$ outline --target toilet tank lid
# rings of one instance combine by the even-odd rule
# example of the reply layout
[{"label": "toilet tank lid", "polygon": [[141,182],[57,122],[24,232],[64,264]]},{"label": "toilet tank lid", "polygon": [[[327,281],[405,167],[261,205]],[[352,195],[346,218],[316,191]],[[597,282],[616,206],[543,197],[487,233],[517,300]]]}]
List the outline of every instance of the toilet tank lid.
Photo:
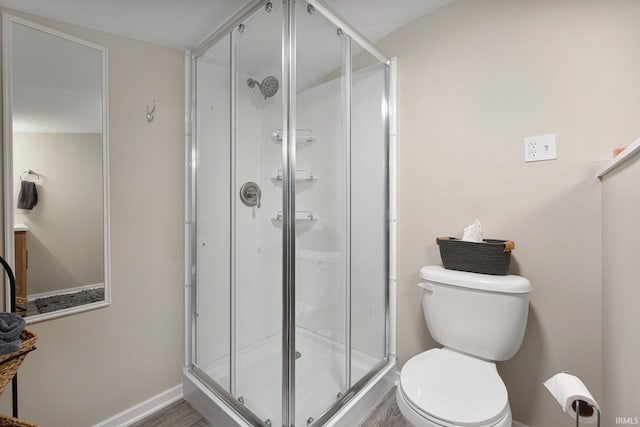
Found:
[{"label": "toilet tank lid", "polygon": [[531,292],[533,288],[530,282],[526,278],[515,275],[507,275],[503,276],[483,274],[452,270],[445,269],[444,267],[435,265],[422,267],[420,271],[420,278],[424,281],[492,292],[521,294]]}]

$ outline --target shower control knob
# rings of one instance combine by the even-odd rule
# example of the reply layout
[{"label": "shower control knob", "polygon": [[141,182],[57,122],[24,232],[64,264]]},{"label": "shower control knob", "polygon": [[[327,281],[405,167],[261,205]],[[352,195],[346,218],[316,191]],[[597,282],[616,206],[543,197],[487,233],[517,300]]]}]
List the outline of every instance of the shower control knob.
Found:
[{"label": "shower control knob", "polygon": [[245,182],[240,189],[240,198],[244,205],[250,207],[254,207],[261,208],[261,190],[259,186],[254,182]]}]

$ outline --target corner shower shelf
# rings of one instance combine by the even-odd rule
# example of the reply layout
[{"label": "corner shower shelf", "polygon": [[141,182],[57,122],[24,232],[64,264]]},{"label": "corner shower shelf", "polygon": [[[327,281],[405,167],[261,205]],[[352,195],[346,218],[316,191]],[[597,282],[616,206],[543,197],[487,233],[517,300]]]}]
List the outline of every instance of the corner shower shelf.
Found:
[{"label": "corner shower shelf", "polygon": [[[297,169],[296,172],[296,178],[295,176],[296,181],[316,181],[320,178],[314,175],[312,170]],[[282,183],[283,179],[283,170],[279,169],[276,174],[276,175],[271,178],[272,182],[276,184]]]},{"label": "corner shower shelf", "polygon": [[[313,131],[310,129],[296,129],[296,144],[307,143],[311,143],[317,141],[318,137],[312,135]],[[276,143],[281,144],[282,142],[282,129],[279,129],[273,133],[271,137],[271,140]]]},{"label": "corner shower shelf", "polygon": [[[312,223],[318,220],[317,215],[316,217],[312,211],[296,211],[295,215],[295,219],[296,223]],[[277,224],[281,224],[283,221],[283,211],[278,211],[272,221]]]}]

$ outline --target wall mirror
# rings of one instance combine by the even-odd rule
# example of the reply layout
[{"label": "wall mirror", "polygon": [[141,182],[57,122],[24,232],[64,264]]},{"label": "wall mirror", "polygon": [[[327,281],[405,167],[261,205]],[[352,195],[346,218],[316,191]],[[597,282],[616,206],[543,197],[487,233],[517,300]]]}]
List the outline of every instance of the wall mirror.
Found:
[{"label": "wall mirror", "polygon": [[[107,103],[107,55],[106,48],[7,14],[3,14],[2,44],[3,58],[4,143],[4,218],[5,257],[14,270],[18,287],[16,299],[17,311],[25,316],[28,323],[54,318],[109,305],[110,301]],[[9,287],[6,279],[5,310],[9,310]]]}]

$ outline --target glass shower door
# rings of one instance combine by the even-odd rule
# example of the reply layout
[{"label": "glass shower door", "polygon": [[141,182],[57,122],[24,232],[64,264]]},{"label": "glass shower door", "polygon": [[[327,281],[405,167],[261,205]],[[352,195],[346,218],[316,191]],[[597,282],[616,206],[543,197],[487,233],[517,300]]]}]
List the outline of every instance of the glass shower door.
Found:
[{"label": "glass shower door", "polygon": [[195,61],[195,172],[191,175],[194,219],[191,250],[195,259],[193,299],[193,373],[218,396],[253,425],[321,425],[352,397],[353,393],[384,366],[388,355],[387,266],[388,248],[387,93],[388,65],[365,53],[338,25],[344,25],[319,5],[290,1],[258,3],[247,11],[240,24],[234,19],[197,52]]},{"label": "glass shower door", "polygon": [[231,348],[230,344],[232,324],[231,247],[232,212],[231,207],[231,135],[229,106],[231,102],[230,81],[230,62],[231,42],[229,34],[195,62],[195,83],[198,91],[194,94],[196,107],[195,128],[196,165],[195,170],[194,197],[196,224],[193,250],[196,258],[193,324],[194,328],[193,357],[195,366],[206,376],[227,392],[231,392]]},{"label": "glass shower door", "polygon": [[349,255],[348,190],[347,97],[348,91],[345,69],[348,38],[343,32],[305,2],[297,1],[296,6],[296,152],[296,300],[296,344],[297,358],[295,367],[296,383],[295,399],[296,425],[305,425],[308,421],[316,419],[341,397],[348,387],[347,315],[349,296]]},{"label": "glass shower door", "polygon": [[350,152],[350,214],[352,218],[350,230],[351,248],[351,266],[350,270],[351,292],[350,324],[351,328],[351,383],[355,384],[386,359],[389,350],[387,346],[388,320],[387,306],[388,250],[388,226],[387,222],[388,204],[388,146],[387,142],[388,128],[387,95],[388,65],[379,62],[352,40],[353,69],[351,75]]},{"label": "glass shower door", "polygon": [[233,199],[235,224],[234,237],[235,327],[234,342],[234,396],[264,421],[269,420],[272,425],[279,425],[281,417],[281,370],[282,290],[282,185],[279,179],[282,175],[281,133],[282,121],[281,65],[282,61],[282,6],[278,1],[244,21],[233,33],[234,90],[235,136]]},{"label": "glass shower door", "polygon": [[259,10],[235,28],[195,61],[196,160],[194,192],[196,219],[194,252],[196,257],[193,354],[195,371],[212,389],[251,412],[243,412],[252,422],[279,425],[281,419],[282,241],[282,131],[281,56],[282,42],[282,5],[274,2]]},{"label": "glass shower door", "polygon": [[385,364],[388,352],[386,330],[387,321],[388,235],[387,222],[388,204],[387,137],[388,133],[387,96],[387,66],[369,54],[338,27],[306,2],[298,1],[296,5],[296,149],[296,351],[296,425],[326,421],[327,415],[323,413],[360,381],[369,377]]}]

